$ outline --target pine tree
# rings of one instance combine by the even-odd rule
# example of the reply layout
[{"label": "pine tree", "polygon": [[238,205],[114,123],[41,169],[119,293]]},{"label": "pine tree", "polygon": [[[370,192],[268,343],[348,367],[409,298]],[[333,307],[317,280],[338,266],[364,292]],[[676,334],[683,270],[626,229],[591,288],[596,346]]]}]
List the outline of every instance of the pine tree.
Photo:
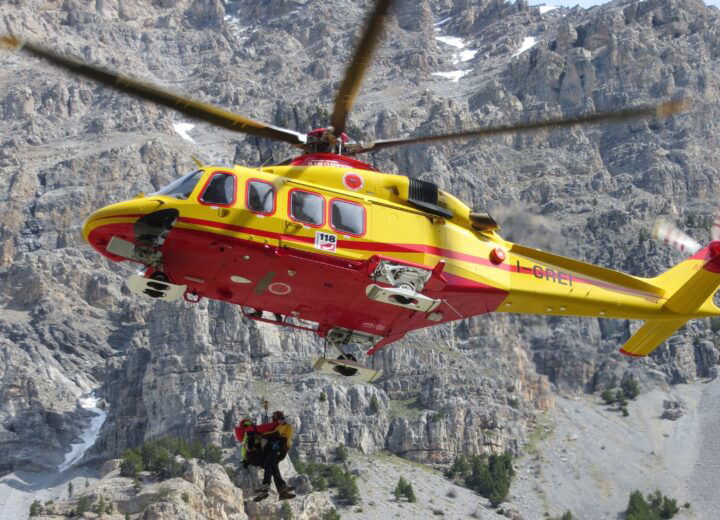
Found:
[{"label": "pine tree", "polygon": [[601,397],[606,405],[610,405],[615,404],[616,400],[614,392],[610,389],[606,389],[601,393]]},{"label": "pine tree", "polygon": [[408,482],[401,476],[399,479],[395,489],[393,493],[397,501],[400,501],[401,497],[405,495],[405,490],[408,484]]},{"label": "pine tree", "polygon": [[417,501],[411,482],[407,482],[407,485],[405,491],[405,495],[408,501],[409,502],[413,503]]},{"label": "pine tree", "polygon": [[633,400],[639,395],[640,391],[639,385],[636,379],[632,376],[627,376],[629,377],[624,378],[621,384],[621,388],[625,397],[629,400]]},{"label": "pine tree", "polygon": [[29,516],[32,517],[38,516],[43,513],[41,504],[38,500],[34,500],[31,505],[29,511]]},{"label": "pine tree", "polygon": [[339,462],[345,462],[347,461],[349,457],[349,453],[347,449],[344,445],[340,444],[336,449],[336,457]]},{"label": "pine tree", "polygon": [[461,454],[456,456],[452,465],[446,472],[446,476],[451,479],[457,476],[464,478],[470,473],[471,468],[467,458]]},{"label": "pine tree", "polygon": [[360,493],[356,483],[356,479],[349,471],[345,471],[342,476],[338,485],[338,497],[350,505],[357,505],[360,501]]}]

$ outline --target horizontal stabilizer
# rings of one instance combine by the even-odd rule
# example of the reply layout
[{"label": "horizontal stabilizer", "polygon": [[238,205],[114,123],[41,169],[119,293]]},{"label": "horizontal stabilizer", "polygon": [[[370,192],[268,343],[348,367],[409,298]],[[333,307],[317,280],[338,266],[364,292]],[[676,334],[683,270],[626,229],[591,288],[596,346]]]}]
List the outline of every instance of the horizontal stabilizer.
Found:
[{"label": "horizontal stabilizer", "polygon": [[649,320],[626,342],[619,351],[625,355],[641,357],[647,355],[673,334],[689,320],[684,319],[676,319],[672,320]]}]

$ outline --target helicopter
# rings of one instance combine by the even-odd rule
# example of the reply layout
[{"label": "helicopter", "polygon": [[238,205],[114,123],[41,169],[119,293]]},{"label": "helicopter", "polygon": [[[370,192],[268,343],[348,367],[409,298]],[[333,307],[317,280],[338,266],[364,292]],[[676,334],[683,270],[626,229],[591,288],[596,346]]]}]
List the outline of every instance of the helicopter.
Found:
[{"label": "helicopter", "polygon": [[[255,168],[238,165],[204,165],[153,193],[103,207],[85,219],[81,236],[99,253],[113,261],[140,264],[141,270],[127,278],[127,287],[135,294],[167,301],[212,299],[239,305],[244,315],[252,320],[313,332],[339,351],[338,359],[318,358],[312,363],[318,371],[373,382],[382,372],[362,365],[347,348],[354,343],[370,356],[414,330],[493,312],[645,320],[643,324],[619,351],[629,356],[646,356],[690,319],[720,316],[712,297],[720,285],[720,225],[716,222],[710,244],[693,249],[693,256],[654,278],[641,278],[504,240],[498,233],[499,226],[489,213],[475,210],[431,182],[378,170],[355,156],[392,147],[638,118],[667,118],[684,110],[688,100],[669,100],[658,105],[473,129],[453,133],[355,143],[345,134],[348,118],[389,14],[393,0],[379,0],[370,14],[338,92],[328,126],[303,133],[260,122],[82,62],[14,36],[0,36],[0,44],[125,93],[231,131],[288,143],[300,149],[301,155],[277,164]],[[665,241],[677,243],[675,231]],[[659,233],[667,236],[667,225]]]}]

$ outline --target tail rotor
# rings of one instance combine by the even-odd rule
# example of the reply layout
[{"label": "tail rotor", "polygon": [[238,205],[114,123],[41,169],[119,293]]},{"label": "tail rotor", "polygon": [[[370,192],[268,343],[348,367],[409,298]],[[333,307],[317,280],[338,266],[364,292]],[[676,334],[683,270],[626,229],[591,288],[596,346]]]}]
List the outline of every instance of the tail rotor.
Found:
[{"label": "tail rotor", "polygon": [[[655,223],[652,234],[653,238],[682,252],[692,255],[698,252],[702,247],[698,242],[671,223],[665,220],[661,219]],[[715,219],[712,230],[713,240],[717,240],[716,233],[720,238],[720,214]]]}]

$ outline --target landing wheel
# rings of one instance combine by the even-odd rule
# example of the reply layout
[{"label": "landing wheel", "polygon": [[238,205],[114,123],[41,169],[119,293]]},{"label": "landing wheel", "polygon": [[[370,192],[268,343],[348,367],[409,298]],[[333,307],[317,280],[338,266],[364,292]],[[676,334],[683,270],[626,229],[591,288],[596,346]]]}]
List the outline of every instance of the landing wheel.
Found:
[{"label": "landing wheel", "polygon": [[[342,366],[333,366],[333,371],[343,376],[350,377],[355,375],[358,373],[358,369],[350,367]],[[338,356],[337,360],[348,360],[356,362],[357,360],[355,356],[351,354],[345,354]]]},{"label": "landing wheel", "polygon": [[164,291],[168,290],[170,281],[166,274],[160,271],[155,271],[149,278],[154,281],[147,284],[149,288],[143,291],[146,295],[154,298],[158,298],[164,296]]}]

